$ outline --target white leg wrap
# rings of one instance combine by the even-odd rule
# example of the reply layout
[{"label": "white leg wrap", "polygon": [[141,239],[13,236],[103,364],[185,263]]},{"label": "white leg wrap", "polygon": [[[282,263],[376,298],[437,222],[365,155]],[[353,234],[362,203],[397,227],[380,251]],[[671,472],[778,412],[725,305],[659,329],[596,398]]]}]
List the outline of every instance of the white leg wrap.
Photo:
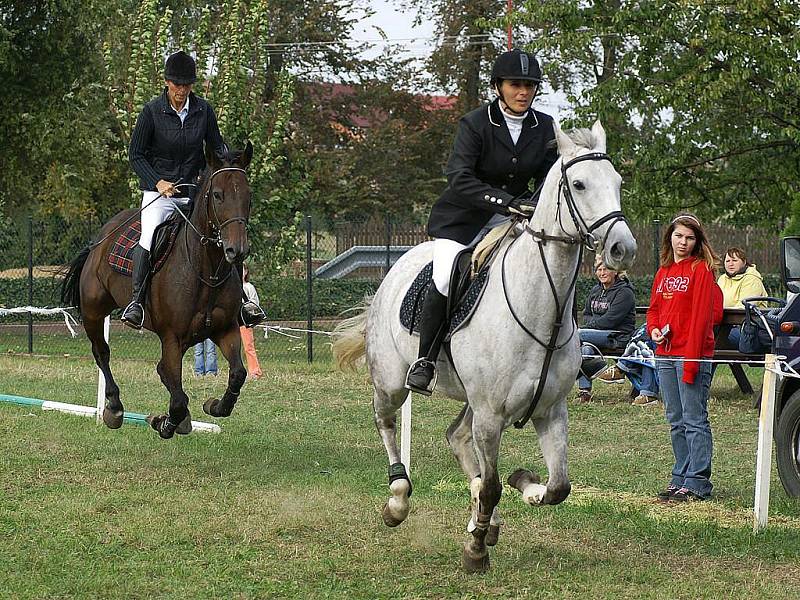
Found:
[{"label": "white leg wrap", "polygon": [[526,486],[522,494],[522,497],[525,502],[531,505],[541,505],[547,490],[547,486],[537,483],[532,483]]},{"label": "white leg wrap", "polygon": [[482,481],[480,477],[475,477],[470,482],[471,508],[471,516],[467,526],[467,533],[472,533],[476,527],[477,512],[479,501],[479,496],[482,486]]},{"label": "white leg wrap", "polygon": [[409,505],[408,494],[410,487],[409,482],[405,479],[397,479],[390,484],[390,490],[392,495],[387,502],[387,507],[392,516],[401,521],[405,519],[409,511]]}]

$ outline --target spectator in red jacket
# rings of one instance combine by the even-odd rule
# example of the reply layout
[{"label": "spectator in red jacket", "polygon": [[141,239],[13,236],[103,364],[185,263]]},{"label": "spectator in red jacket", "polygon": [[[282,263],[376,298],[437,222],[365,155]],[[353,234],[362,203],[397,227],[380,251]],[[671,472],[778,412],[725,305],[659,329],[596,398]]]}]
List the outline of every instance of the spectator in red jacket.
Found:
[{"label": "spectator in red jacket", "polygon": [[660,254],[660,267],[654,279],[647,318],[647,330],[656,345],[657,369],[670,432],[675,461],[669,486],[657,496],[662,501],[678,502],[708,499],[711,495],[712,435],[707,408],[712,372],[711,363],[701,359],[713,357],[715,342],[713,328],[722,318],[722,293],[715,280],[715,270],[718,259],[710,245],[700,220],[692,214],[681,214],[672,221],[664,234]]}]

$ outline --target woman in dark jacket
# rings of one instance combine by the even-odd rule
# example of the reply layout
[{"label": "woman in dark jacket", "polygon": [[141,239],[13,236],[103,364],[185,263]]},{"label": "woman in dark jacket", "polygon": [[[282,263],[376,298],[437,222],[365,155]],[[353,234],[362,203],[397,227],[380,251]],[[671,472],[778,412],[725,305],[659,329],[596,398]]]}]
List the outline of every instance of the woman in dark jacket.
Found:
[{"label": "woman in dark jacket", "polygon": [[[634,290],[628,279],[615,271],[608,269],[599,256],[596,261],[595,273],[598,279],[598,284],[594,286],[587,297],[584,312],[584,325],[579,331],[580,342],[592,345],[582,345],[582,353],[587,354],[596,354],[594,346],[603,351],[623,350],[635,330],[635,295]],[[583,370],[578,380],[579,390],[578,402],[587,402],[591,400],[592,383]]]},{"label": "woman in dark jacket", "polygon": [[[182,50],[169,56],[165,64],[165,88],[162,94],[146,104],[137,119],[129,147],[129,162],[139,178],[139,187],[142,192],[141,235],[133,256],[132,302],[124,309],[121,319],[129,326],[140,330],[144,320],[144,302],[150,265],[150,252],[153,234],[157,227],[176,211],[176,205],[187,205],[194,196],[199,173],[206,165],[204,145],[209,146],[221,160],[227,153],[214,111],[210,104],[192,92],[192,87],[197,78],[195,61]],[[246,303],[242,310],[242,318],[250,327],[260,321],[264,314],[260,307]]]},{"label": "woman in dark jacket", "polygon": [[430,394],[438,348],[437,333],[444,323],[451,270],[456,254],[473,243],[483,228],[500,222],[512,213],[530,216],[535,206],[536,193],[530,192],[530,184],[538,191],[551,166],[558,160],[552,117],[530,108],[543,77],[538,63],[532,54],[515,49],[501,54],[494,63],[491,84],[497,96],[494,101],[470,112],[460,119],[452,151],[445,170],[449,184],[433,207],[428,224],[428,233],[434,238],[433,261],[433,280],[424,300],[418,358],[411,366],[407,375],[406,388],[422,394]]}]

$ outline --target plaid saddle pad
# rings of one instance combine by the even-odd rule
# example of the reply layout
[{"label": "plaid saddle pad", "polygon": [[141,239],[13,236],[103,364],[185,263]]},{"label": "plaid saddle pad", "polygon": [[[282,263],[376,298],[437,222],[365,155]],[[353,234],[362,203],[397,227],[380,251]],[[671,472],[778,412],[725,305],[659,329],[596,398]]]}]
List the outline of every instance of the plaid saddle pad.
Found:
[{"label": "plaid saddle pad", "polygon": [[[141,219],[136,219],[124,227],[112,245],[108,258],[109,265],[116,271],[126,276],[132,276],[132,269],[133,265],[132,256],[134,250],[139,241],[141,234]],[[181,227],[183,220],[176,217],[172,217],[157,227],[153,239],[153,250],[150,257],[152,273],[157,272],[162,267],[170,253]]]}]

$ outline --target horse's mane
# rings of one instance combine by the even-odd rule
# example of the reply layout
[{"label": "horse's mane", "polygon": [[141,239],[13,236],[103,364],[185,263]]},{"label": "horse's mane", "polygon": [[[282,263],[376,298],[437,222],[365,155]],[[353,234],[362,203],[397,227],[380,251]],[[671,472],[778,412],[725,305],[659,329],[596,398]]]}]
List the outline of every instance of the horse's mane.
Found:
[{"label": "horse's mane", "polygon": [[598,141],[592,131],[587,128],[578,128],[565,132],[574,144],[592,151],[598,144]]}]

